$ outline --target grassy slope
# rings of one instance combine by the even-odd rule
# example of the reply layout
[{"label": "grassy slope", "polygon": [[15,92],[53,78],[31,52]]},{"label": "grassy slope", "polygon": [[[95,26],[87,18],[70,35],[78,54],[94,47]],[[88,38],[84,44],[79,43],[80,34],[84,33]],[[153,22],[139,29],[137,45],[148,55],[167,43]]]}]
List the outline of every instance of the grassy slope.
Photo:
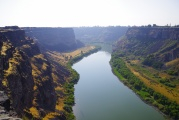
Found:
[{"label": "grassy slope", "polygon": [[[175,119],[179,119],[179,77],[176,73],[178,72],[179,67],[179,59],[177,58],[168,62],[163,62],[165,54],[166,55],[172,55],[173,51],[177,49],[178,47],[178,40],[165,40],[161,41],[153,40],[146,40],[128,39],[124,35],[124,37],[120,39],[116,45],[116,49],[113,53],[111,61],[111,65],[113,69],[114,74],[125,84],[135,91],[136,93],[140,95],[142,99],[152,104],[162,111],[164,113]],[[152,62],[156,60],[156,63],[162,63],[164,67],[160,68],[154,68],[153,66],[149,66],[145,65],[142,62],[150,55],[154,56],[154,58],[152,58]],[[160,102],[162,101],[154,98],[153,92],[151,95],[150,88],[154,92],[158,94],[162,98],[166,99],[164,104]],[[173,103],[176,103],[177,108],[175,106],[172,110]],[[134,79],[135,81],[130,80],[130,79]]]},{"label": "grassy slope", "polygon": [[[175,119],[179,119],[179,106],[177,103],[170,100],[159,92],[154,89],[150,86],[160,86],[155,83],[156,82],[150,82],[152,81],[142,77],[143,80],[141,80],[141,75],[139,75],[139,73],[135,71],[132,70],[134,69],[127,64],[129,63],[124,62],[124,59],[116,57],[114,53],[110,62],[114,73],[122,82],[138,94],[141,98],[142,99],[148,103],[151,104],[156,107],[161,111],[170,117]],[[146,82],[150,84],[148,84],[144,83]],[[122,79],[122,80],[120,79],[121,77]],[[143,81],[144,79],[145,81],[145,82]]]},{"label": "grassy slope", "polygon": [[177,86],[176,88],[172,88],[165,85],[159,82],[162,77],[167,76],[169,75],[165,73],[148,66],[142,67],[142,66],[139,62],[138,64],[134,64],[130,65],[132,64],[126,62],[126,65],[134,75],[138,77],[147,87],[151,88],[157,92],[158,92],[165,96],[171,100],[176,101],[179,105],[179,92],[176,90],[178,90]]}]

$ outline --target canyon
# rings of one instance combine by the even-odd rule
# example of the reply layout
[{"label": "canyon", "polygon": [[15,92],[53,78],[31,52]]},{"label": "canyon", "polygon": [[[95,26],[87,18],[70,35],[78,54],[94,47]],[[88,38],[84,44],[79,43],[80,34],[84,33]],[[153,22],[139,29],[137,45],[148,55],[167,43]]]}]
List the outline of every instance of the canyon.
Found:
[{"label": "canyon", "polygon": [[[75,103],[74,98],[74,84],[76,84],[79,78],[79,74],[70,67],[75,62],[79,60],[84,56],[97,51],[99,48],[92,46],[85,46],[85,44],[101,43],[113,45],[113,50],[110,63],[114,74],[126,85],[142,98],[141,99],[154,106],[168,116],[169,118],[178,119],[179,115],[179,91],[178,93],[179,85],[179,27],[153,27],[149,26],[137,27],[123,27],[119,26],[99,27],[90,27],[62,28],[58,27],[54,28],[50,27],[28,27],[8,26],[0,28],[0,82],[0,98],[5,98],[0,101],[1,108],[3,113],[7,113],[9,117],[18,117],[24,119],[55,119],[66,120],[75,119],[72,108]],[[137,82],[132,81],[133,77]],[[163,102],[160,98],[164,98]]]}]

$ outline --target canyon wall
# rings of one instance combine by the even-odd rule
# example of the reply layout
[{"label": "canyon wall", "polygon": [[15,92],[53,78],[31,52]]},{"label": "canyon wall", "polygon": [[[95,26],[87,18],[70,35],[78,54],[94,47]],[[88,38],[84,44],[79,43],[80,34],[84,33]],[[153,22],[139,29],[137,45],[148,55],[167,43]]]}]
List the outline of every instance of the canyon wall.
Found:
[{"label": "canyon wall", "polygon": [[122,36],[125,34],[128,28],[128,27],[119,26],[115,26],[101,27],[95,26],[97,27],[75,27],[74,30],[77,40],[78,39],[86,43],[100,42],[111,43],[115,42],[116,41]]},{"label": "canyon wall", "polygon": [[50,50],[54,51],[63,52],[71,51],[84,46],[84,44],[78,40],[77,41],[75,37],[74,30],[71,28],[51,28],[49,27],[45,28],[40,28],[36,27],[38,28],[23,28],[25,31],[27,36],[29,36],[38,40],[38,41],[42,46],[43,47]]},{"label": "canyon wall", "polygon": [[[16,112],[19,117],[23,117],[31,119],[42,119],[50,113],[54,113],[52,118],[61,119],[66,119],[64,115],[63,105],[61,110],[56,110],[57,101],[62,99],[64,95],[60,94],[60,95],[55,91],[55,87],[65,84],[67,78],[69,81],[70,73],[67,68],[54,61],[50,58],[44,53],[42,53],[38,46],[37,41],[25,35],[25,31],[17,27],[6,27],[4,28],[0,28],[0,64],[1,62],[0,69],[0,90],[4,92],[8,97],[10,101],[10,108]],[[71,36],[69,42],[73,40],[74,36]],[[68,30],[64,32],[63,30],[64,34],[68,34]]]}]

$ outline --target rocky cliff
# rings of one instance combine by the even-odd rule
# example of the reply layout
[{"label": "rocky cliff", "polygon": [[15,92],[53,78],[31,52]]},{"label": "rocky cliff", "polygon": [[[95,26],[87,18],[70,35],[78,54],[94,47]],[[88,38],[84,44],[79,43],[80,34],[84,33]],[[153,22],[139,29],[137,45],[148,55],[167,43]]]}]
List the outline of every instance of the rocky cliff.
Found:
[{"label": "rocky cliff", "polygon": [[[25,40],[25,33],[23,30],[17,29],[18,30],[5,29],[0,32],[0,40],[1,48],[0,46],[1,56],[1,70],[2,76],[1,85],[1,89],[5,90],[11,99],[13,108],[15,108],[17,113],[22,113],[23,109],[28,108],[32,105],[32,101],[33,91],[34,82],[32,76],[32,70],[28,56],[24,52],[20,50],[22,45],[25,44],[20,40]],[[28,39],[27,42],[29,42]]]},{"label": "rocky cliff", "polygon": [[78,27],[74,28],[74,33],[75,31],[76,38],[86,43],[97,42],[103,42],[112,43],[116,41],[122,36],[125,34],[128,28],[129,27],[115,26],[111,26],[107,27]]},{"label": "rocky cliff", "polygon": [[179,28],[175,27],[132,27],[128,29],[126,33],[126,35],[128,38],[129,39],[131,38],[135,39],[133,38],[140,40],[163,40],[170,39],[175,40],[179,39]]},{"label": "rocky cliff", "polygon": [[[63,94],[63,83],[64,85],[68,79],[68,83],[69,82],[71,74],[69,70],[65,67],[56,62],[41,52],[35,40],[25,35],[25,31],[17,27],[8,27],[0,29],[0,66],[0,90],[2,90],[6,93],[10,100],[11,108],[16,112],[19,117],[23,117],[25,119],[40,119],[44,118],[51,119],[66,119],[65,115],[64,117],[65,112],[63,108],[63,102],[65,94]],[[64,30],[64,34],[68,34],[69,30],[65,31]],[[73,41],[74,36],[71,36],[71,40],[68,42]],[[60,89],[61,93],[56,91]],[[61,104],[58,106],[59,102]],[[42,33],[39,34],[42,35]]]},{"label": "rocky cliff", "polygon": [[71,28],[52,28],[48,27],[50,28],[24,28],[27,36],[29,36],[38,40],[40,44],[44,45],[42,46],[50,50],[61,52],[64,52],[74,50],[83,46],[84,46],[84,44],[78,40],[75,39],[75,35],[73,29]]},{"label": "rocky cliff", "polygon": [[134,54],[135,55],[141,55],[146,56],[152,54],[154,54],[156,59],[163,62],[168,62],[173,60],[179,57],[179,28],[171,27],[132,27],[134,28],[129,28],[124,37],[119,40],[117,44],[118,48],[120,48],[125,52],[130,52]]}]

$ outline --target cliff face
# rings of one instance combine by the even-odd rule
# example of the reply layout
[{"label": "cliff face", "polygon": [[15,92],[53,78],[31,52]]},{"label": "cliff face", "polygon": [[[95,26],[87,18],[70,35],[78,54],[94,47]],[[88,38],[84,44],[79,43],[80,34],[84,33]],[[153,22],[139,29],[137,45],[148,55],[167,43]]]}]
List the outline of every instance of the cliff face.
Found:
[{"label": "cliff face", "polygon": [[114,26],[116,27],[112,26],[109,26],[111,27],[78,27],[74,28],[75,34],[77,39],[81,40],[82,41],[87,43],[94,42],[106,42],[111,43],[116,41],[122,36],[125,34],[128,28],[129,27]]},{"label": "cliff face", "polygon": [[32,70],[28,56],[22,51],[20,50],[19,45],[20,47],[23,43],[22,44],[21,40],[25,40],[25,32],[22,30],[14,30],[16,31],[10,30],[6,30],[8,31],[1,31],[0,33],[0,37],[1,49],[0,47],[1,53],[1,68],[2,78],[1,82],[2,86],[1,89],[5,90],[7,94],[8,94],[12,101],[12,105],[14,109],[15,108],[17,113],[22,113],[22,110],[31,106],[32,102],[31,102],[33,98],[32,99],[33,93],[33,86],[34,84],[31,71],[33,71]]},{"label": "cliff face", "polygon": [[[41,119],[47,115],[48,113],[55,112],[56,108],[57,100],[61,100],[62,96],[56,93],[55,88],[65,83],[66,79],[71,75],[66,68],[54,62],[44,54],[41,53],[39,48],[36,42],[31,38],[25,36],[25,31],[20,29],[8,29],[2,28],[4,29],[0,29],[0,64],[1,62],[0,69],[0,90],[4,90],[10,99],[12,108],[17,112],[18,116],[23,117],[25,116],[29,118]],[[63,112],[63,105],[61,110],[56,111],[58,112],[53,114],[53,119],[54,117],[65,119]]]},{"label": "cliff face", "polygon": [[146,27],[148,28],[142,27],[136,27],[132,28],[129,28],[127,32],[126,33],[125,37],[121,38],[122,39],[118,41],[117,46],[119,48],[125,52],[130,52],[134,54],[135,55],[141,55],[146,56],[152,54],[154,54],[156,59],[163,62],[168,62],[173,60],[179,57],[179,28],[161,28],[163,27],[154,28]]},{"label": "cliff face", "polygon": [[57,51],[61,52],[74,50],[83,46],[85,45],[79,41],[75,39],[75,35],[73,29],[71,28],[24,28],[26,32],[26,35],[32,37],[32,38],[36,38],[39,42],[41,44],[46,48],[50,50]]},{"label": "cliff face", "polygon": [[134,28],[129,28],[126,33],[126,37],[127,35],[128,39],[133,38],[143,40],[141,39],[146,40],[151,40],[149,39],[153,40],[155,39],[156,40],[161,40],[170,39],[175,40],[179,39],[179,28],[166,27],[160,28],[162,27],[132,27]]},{"label": "cliff face", "polygon": [[[179,66],[179,28],[171,27],[132,27],[134,28],[129,28],[124,37],[120,38],[120,39],[117,43],[114,50],[118,52],[119,56],[128,56],[133,55],[142,57],[141,62],[145,65],[151,66],[155,68],[159,68],[165,70],[172,71],[173,73],[171,74],[179,75],[179,70],[178,72]],[[143,63],[142,61],[143,58]]]}]

